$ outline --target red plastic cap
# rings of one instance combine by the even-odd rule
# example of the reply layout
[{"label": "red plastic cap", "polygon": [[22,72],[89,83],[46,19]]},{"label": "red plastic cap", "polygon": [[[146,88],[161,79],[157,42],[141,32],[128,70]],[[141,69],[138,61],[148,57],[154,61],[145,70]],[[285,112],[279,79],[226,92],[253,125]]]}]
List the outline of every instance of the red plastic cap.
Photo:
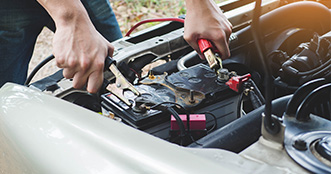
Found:
[{"label": "red plastic cap", "polygon": [[248,81],[251,77],[251,74],[247,74],[243,76],[235,76],[231,78],[227,83],[226,81],[226,85],[230,87],[230,89],[235,90],[233,91],[239,92],[242,88],[243,81],[244,82]]}]

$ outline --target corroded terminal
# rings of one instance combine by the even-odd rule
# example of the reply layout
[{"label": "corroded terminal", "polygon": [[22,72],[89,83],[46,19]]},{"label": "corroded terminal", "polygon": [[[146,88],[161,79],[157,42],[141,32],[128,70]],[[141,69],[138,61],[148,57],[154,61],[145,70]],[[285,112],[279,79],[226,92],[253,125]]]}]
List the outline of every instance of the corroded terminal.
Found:
[{"label": "corroded terminal", "polygon": [[128,90],[132,91],[135,95],[139,96],[140,94],[140,92],[125,78],[117,68],[115,64],[111,64],[109,68],[109,70],[113,73],[116,78],[116,80],[115,84],[109,84],[106,89],[111,92],[115,95],[125,103],[129,106],[133,105],[130,103],[129,100],[123,96],[123,92],[124,90]]},{"label": "corroded terminal", "polygon": [[223,69],[218,69],[217,72],[218,76],[218,80],[222,82],[230,80],[229,79],[229,73],[228,69],[222,68]]}]

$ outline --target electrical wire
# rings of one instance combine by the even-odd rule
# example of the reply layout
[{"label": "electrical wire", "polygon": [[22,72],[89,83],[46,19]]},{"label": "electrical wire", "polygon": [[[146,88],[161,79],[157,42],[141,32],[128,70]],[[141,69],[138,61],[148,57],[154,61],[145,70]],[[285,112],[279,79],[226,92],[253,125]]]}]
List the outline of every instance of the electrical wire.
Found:
[{"label": "electrical wire", "polygon": [[190,117],[189,118],[190,113],[181,105],[177,103],[173,102],[168,102],[168,101],[166,102],[162,102],[150,107],[149,109],[153,109],[158,107],[164,104],[170,104],[174,105],[178,107],[184,111],[187,119],[187,130],[190,131],[190,127],[189,123]]},{"label": "electrical wire", "polygon": [[46,58],[36,66],[27,78],[27,79],[24,84],[25,86],[29,85],[29,84],[35,75],[42,67],[53,59],[54,59],[54,55],[51,55]]},{"label": "electrical wire", "polygon": [[213,131],[217,129],[218,126],[217,121],[217,117],[212,113],[208,111],[203,113],[204,114],[208,114],[212,116],[214,120],[214,124],[213,127],[208,130],[207,129],[207,134],[208,134]]},{"label": "electrical wire", "polygon": [[[202,146],[202,144],[198,143],[193,137],[190,130],[189,126],[189,114],[187,110],[184,107],[177,103],[173,102],[162,102],[150,107],[149,109],[154,109],[162,105],[163,104],[171,104],[176,106],[182,109],[185,113],[187,117],[187,134],[190,138],[192,142],[200,146]],[[217,129],[218,126],[217,121],[217,117],[212,113],[207,111],[202,114],[208,114],[212,116],[214,120],[214,124],[213,127],[208,130],[207,129],[207,134],[208,134],[213,131]],[[179,114],[177,118],[176,117],[176,116],[178,113],[174,110],[173,110],[170,112],[174,115],[174,119],[175,118],[178,125],[182,124],[184,122],[180,119]],[[177,121],[178,120],[176,119],[181,120],[179,121]],[[167,107],[169,107],[168,105]],[[180,122],[182,123],[179,123]]]},{"label": "electrical wire", "polygon": [[302,76],[303,76],[315,73],[325,68],[325,67],[329,67],[331,63],[331,59],[329,59],[329,60],[325,62],[325,63],[318,67],[309,71],[303,72],[298,72],[297,75]]},{"label": "electrical wire", "polygon": [[[189,116],[190,115],[189,113],[184,107],[177,103],[173,102],[162,102],[150,107],[149,109],[154,109],[162,105],[163,104],[171,104],[176,106],[180,108],[185,112],[187,119],[187,131],[184,136],[182,135],[180,136],[182,142],[182,138],[187,135],[188,135],[192,142],[198,145],[202,146],[202,144],[198,143],[193,137],[190,130],[189,119],[190,119]],[[168,109],[169,112],[171,112],[176,120],[176,121],[180,128],[180,130],[183,125],[184,125],[183,122],[176,111],[172,108],[169,106],[167,106],[167,108],[171,108],[171,110]],[[212,116],[213,117],[215,122],[213,127],[208,131],[206,132],[209,133],[215,129],[217,128],[217,119],[215,115],[209,112],[205,112],[204,114],[208,114]],[[180,126],[181,124],[182,126]]]},{"label": "electrical wire", "polygon": [[285,115],[292,116],[290,117],[295,116],[297,109],[304,99],[309,93],[320,86],[322,86],[328,83],[328,81],[324,78],[318,78],[320,79],[315,79],[306,83],[301,86],[294,92],[293,96],[289,101],[287,105],[287,107],[285,111]]},{"label": "electrical wire", "polygon": [[181,146],[183,144],[182,141],[184,136],[185,138],[186,133],[184,124],[178,113],[171,107],[167,107],[167,109],[174,117],[175,118],[178,125],[180,129],[181,144],[180,142]]},{"label": "electrical wire", "polygon": [[162,105],[167,104],[171,104],[183,109],[184,109],[183,106],[180,105],[180,104],[173,102],[165,101],[167,102],[162,102],[149,107],[149,109],[154,109]]},{"label": "electrical wire", "polygon": [[[178,107],[183,110],[184,110],[186,116],[187,122],[187,131],[189,134],[190,136],[190,126],[189,122],[190,122],[189,112],[181,105],[177,103],[173,102],[163,102],[156,104],[148,108],[149,109],[157,109],[157,111],[159,107],[166,104],[170,104]],[[171,107],[173,106],[165,106],[168,111],[173,115],[176,120],[176,121],[180,128],[181,132],[181,141],[183,136],[184,137],[186,134],[185,128],[184,124],[182,120],[179,116],[179,114]],[[171,108],[170,110],[168,109]]]},{"label": "electrical wire", "polygon": [[242,92],[239,97],[239,99],[237,105],[237,119],[239,119],[241,117],[242,103],[244,95]]},{"label": "electrical wire", "polygon": [[260,34],[262,33],[260,30],[260,20],[259,20],[261,12],[261,8],[262,0],[256,0],[251,27],[252,27],[252,33],[260,60],[265,74],[265,79],[264,77],[265,83],[265,112],[264,110],[265,118],[265,127],[268,133],[272,134],[276,134],[280,131],[280,127],[274,124],[278,124],[272,119],[271,114],[272,106],[271,102],[272,98],[272,89],[273,89],[271,76],[270,69],[267,65],[265,61],[266,49],[264,45],[265,45],[262,38]]},{"label": "electrical wire", "polygon": [[249,81],[252,86],[253,87],[256,94],[257,97],[258,95],[259,100],[263,103],[261,104],[265,104],[265,99],[259,89],[255,83],[252,79],[249,79]]},{"label": "electrical wire", "polygon": [[313,74],[306,76],[305,80],[304,78],[303,81],[300,83],[304,83],[310,80],[321,77],[328,77],[330,73],[331,65],[331,64],[321,70]]},{"label": "electrical wire", "polygon": [[196,144],[200,146],[203,146],[203,144],[199,143],[194,139],[192,135],[190,135],[191,141]]},{"label": "electrical wire", "polygon": [[[203,113],[204,114],[208,114],[212,116],[214,120],[214,124],[213,127],[208,130],[207,129],[207,134],[208,134],[213,131],[217,129],[218,126],[217,121],[217,117],[212,113],[208,111]],[[200,146],[203,146],[203,144],[199,143],[195,140],[191,134],[190,135],[191,141],[196,144]]]},{"label": "electrical wire", "polygon": [[157,22],[175,21],[177,22],[184,23],[184,19],[178,18],[157,18],[155,19],[149,19],[141,21],[136,24],[127,32],[125,36],[128,37],[126,36],[130,36],[130,35],[135,29],[141,25],[146,23]]},{"label": "electrical wire", "polygon": [[315,89],[311,92],[305,98],[301,103],[298,108],[296,112],[296,119],[300,121],[308,121],[310,118],[311,109],[314,108],[314,107],[318,101],[326,101],[329,99],[330,95],[331,87],[331,83],[328,83]]}]

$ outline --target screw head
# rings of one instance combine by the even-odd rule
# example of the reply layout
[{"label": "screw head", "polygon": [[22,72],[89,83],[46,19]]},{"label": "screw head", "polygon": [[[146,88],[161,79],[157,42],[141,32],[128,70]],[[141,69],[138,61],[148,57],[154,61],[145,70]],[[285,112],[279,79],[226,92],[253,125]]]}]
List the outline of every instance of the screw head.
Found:
[{"label": "screw head", "polygon": [[295,141],[293,145],[294,148],[298,150],[303,151],[307,150],[307,144],[304,140],[300,139],[299,139],[295,140]]}]

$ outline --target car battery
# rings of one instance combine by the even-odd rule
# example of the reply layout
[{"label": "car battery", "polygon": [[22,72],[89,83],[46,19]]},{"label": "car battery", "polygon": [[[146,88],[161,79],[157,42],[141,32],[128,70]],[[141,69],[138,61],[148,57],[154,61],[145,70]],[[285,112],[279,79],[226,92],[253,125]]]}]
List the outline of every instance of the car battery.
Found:
[{"label": "car battery", "polygon": [[[153,110],[136,111],[137,105],[153,106],[167,102],[172,103],[176,103],[182,107],[178,110],[180,112],[184,110],[193,114],[202,114],[208,111],[217,117],[217,125],[222,126],[236,119],[238,114],[237,109],[239,102],[240,95],[232,90],[223,82],[218,81],[216,73],[206,65],[202,64],[199,64],[169,75],[158,75],[152,78],[146,78],[134,87],[141,93],[141,96],[136,96],[130,91],[124,91],[124,95],[132,104],[132,106],[128,106],[114,95],[110,93],[102,95],[102,106],[107,110],[111,111],[117,116],[122,118],[124,122],[136,128],[148,131],[153,135],[153,131],[157,135],[158,130],[167,129],[168,135],[170,127],[170,113],[165,111]],[[207,119],[206,121],[207,127],[212,127],[215,121],[207,115]]]}]

